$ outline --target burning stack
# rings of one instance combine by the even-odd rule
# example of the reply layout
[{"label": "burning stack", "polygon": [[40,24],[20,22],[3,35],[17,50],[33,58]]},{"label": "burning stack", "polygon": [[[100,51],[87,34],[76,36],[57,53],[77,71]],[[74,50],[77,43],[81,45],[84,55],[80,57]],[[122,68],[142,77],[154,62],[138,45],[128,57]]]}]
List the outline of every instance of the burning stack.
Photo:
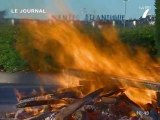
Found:
[{"label": "burning stack", "polygon": [[[58,90],[51,91],[47,91],[47,92],[43,89],[41,89],[41,93],[37,92],[33,95],[29,96],[23,96],[18,93],[18,103],[16,106],[18,110],[15,114],[12,113],[7,115],[8,118],[14,118],[18,120],[130,120],[137,120],[141,119],[146,120],[157,120],[160,118],[158,106],[159,106],[159,98],[160,84],[156,82],[151,82],[148,80],[137,80],[129,78],[120,77],[112,75],[83,71],[75,70],[68,70],[64,72],[68,73],[67,74],[81,78],[79,81],[79,86],[74,87],[62,88],[58,88]],[[139,99],[133,98],[131,94],[133,89],[133,96],[137,97],[136,92],[138,88],[142,93],[144,88],[148,93],[155,93],[156,96],[149,96],[151,100],[149,98],[145,101]],[[97,89],[91,90],[91,92],[87,93],[94,83],[98,83],[97,77],[100,78],[101,83],[106,78],[110,84],[110,88],[106,83],[101,89],[98,85]],[[127,88],[122,84],[120,83],[127,83]],[[141,104],[140,101],[146,104]],[[94,78],[97,80],[90,80]],[[141,95],[142,96],[143,92]]]},{"label": "burning stack", "polygon": [[15,119],[22,120],[22,119],[31,120],[130,120],[137,120],[141,119],[146,120],[157,120],[159,119],[158,110],[155,103],[151,104],[149,103],[142,107],[133,101],[128,97],[127,96],[125,92],[125,89],[119,88],[115,88],[108,91],[107,92],[105,87],[94,91],[87,95],[83,97],[79,94],[72,90],[72,92],[70,89],[61,91],[61,92],[57,91],[50,93],[46,93],[42,95],[38,95],[23,97],[21,98],[16,106],[19,109],[15,115]]}]

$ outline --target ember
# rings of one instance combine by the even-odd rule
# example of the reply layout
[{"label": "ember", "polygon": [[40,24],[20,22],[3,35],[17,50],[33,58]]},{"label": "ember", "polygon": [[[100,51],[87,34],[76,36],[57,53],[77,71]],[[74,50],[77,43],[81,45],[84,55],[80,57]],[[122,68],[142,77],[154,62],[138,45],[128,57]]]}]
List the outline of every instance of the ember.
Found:
[{"label": "ember", "polygon": [[[41,96],[26,97],[20,100],[18,104],[17,105],[18,108],[22,108],[15,114],[15,119],[39,120],[62,120],[66,119],[71,120],[69,119],[78,120],[118,120],[118,119],[122,120],[131,119],[131,120],[138,119],[150,120],[153,118],[159,118],[158,111],[158,109],[154,105],[149,103],[142,107],[140,106],[130,99],[127,96],[124,89],[115,88],[108,91],[106,91],[104,87],[103,89],[99,89],[89,94],[82,98],[76,97],[72,98],[65,96],[65,98],[61,97],[58,98],[55,93]],[[46,99],[46,96],[50,96],[50,97]],[[53,103],[50,101],[54,99]],[[63,93],[56,93],[59,94],[65,94]],[[44,104],[38,104],[42,102]],[[157,120],[159,119],[155,119],[153,120]],[[13,113],[12,116],[13,118]]]}]

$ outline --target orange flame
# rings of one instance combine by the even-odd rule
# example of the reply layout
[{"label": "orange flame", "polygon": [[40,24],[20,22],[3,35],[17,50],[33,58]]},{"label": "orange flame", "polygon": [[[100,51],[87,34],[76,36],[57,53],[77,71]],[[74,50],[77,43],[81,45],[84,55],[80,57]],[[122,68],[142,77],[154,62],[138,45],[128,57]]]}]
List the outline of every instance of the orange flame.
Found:
[{"label": "orange flame", "polygon": [[134,88],[129,87],[131,88],[126,89],[125,94],[132,100],[136,103],[143,107],[143,105],[146,105],[147,103],[151,103],[151,104],[155,102],[157,98],[156,97],[156,92],[151,90],[147,90]]},{"label": "orange flame", "polygon": [[[37,71],[50,72],[57,71],[61,69],[77,69],[85,71],[89,71],[98,73],[109,74],[126,77],[131,77],[138,81],[138,79],[143,79],[153,81],[157,81],[158,74],[153,71],[146,69],[151,67],[157,65],[143,50],[138,51],[136,55],[125,45],[120,41],[118,34],[116,29],[112,27],[105,28],[99,32],[101,39],[96,39],[92,37],[92,36],[85,32],[84,28],[80,25],[76,25],[64,22],[54,21],[53,24],[33,22],[25,22],[20,26],[24,29],[19,32],[18,40],[16,45],[18,50],[23,58],[28,61],[29,64],[32,69]],[[59,82],[65,86],[71,87],[80,85],[78,83],[79,79],[72,77],[67,77],[66,75],[62,75]],[[92,91],[98,88],[105,86],[109,84],[107,79],[103,80],[99,77],[94,79],[96,80],[91,85],[87,85],[90,89]],[[133,94],[133,90],[128,87],[126,92],[129,97],[135,100],[134,97],[138,97],[137,94],[140,95],[142,94],[136,89],[134,89],[135,93]],[[147,95],[142,99],[136,99],[136,101],[145,101],[146,97],[149,97],[151,100],[155,93],[148,91],[143,91],[142,95]],[[126,83],[121,81],[120,82],[126,87]],[[69,81],[72,84],[68,85]],[[148,96],[148,93],[153,95]],[[87,93],[91,91],[85,91]]]}]

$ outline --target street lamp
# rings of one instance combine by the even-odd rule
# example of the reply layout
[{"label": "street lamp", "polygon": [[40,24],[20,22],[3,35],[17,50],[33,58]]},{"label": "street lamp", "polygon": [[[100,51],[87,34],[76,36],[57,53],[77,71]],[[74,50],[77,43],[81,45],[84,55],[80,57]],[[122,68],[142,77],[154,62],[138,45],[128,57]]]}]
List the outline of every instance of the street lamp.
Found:
[{"label": "street lamp", "polygon": [[126,12],[127,6],[127,1],[129,0],[123,0],[124,2],[124,29],[126,26],[126,14],[127,10]]},{"label": "street lamp", "polygon": [[87,13],[87,9],[86,8],[82,8],[81,11],[81,17],[82,21],[84,18],[83,18]]}]

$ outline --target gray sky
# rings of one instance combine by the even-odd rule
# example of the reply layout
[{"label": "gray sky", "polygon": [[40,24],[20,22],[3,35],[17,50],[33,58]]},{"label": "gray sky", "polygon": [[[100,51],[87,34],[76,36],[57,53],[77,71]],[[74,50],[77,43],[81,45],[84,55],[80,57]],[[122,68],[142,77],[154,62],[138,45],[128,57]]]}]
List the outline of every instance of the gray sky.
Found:
[{"label": "gray sky", "polygon": [[[10,9],[19,8],[17,9],[30,8],[44,8],[47,12],[51,14],[56,13],[54,14],[62,13],[67,11],[71,11],[74,13],[80,15],[81,17],[85,7],[85,13],[107,14],[112,14],[110,15],[120,14],[124,14],[124,4],[123,0],[0,0],[0,10],[6,10],[10,11]],[[143,6],[147,6],[151,7],[151,9],[150,14],[154,14],[154,0],[129,0],[127,3],[127,18],[138,18],[142,15],[145,10],[141,8],[145,7]],[[16,15],[10,14],[7,16],[12,17],[43,17],[41,16],[45,17],[41,14],[37,15],[30,14]]]}]

